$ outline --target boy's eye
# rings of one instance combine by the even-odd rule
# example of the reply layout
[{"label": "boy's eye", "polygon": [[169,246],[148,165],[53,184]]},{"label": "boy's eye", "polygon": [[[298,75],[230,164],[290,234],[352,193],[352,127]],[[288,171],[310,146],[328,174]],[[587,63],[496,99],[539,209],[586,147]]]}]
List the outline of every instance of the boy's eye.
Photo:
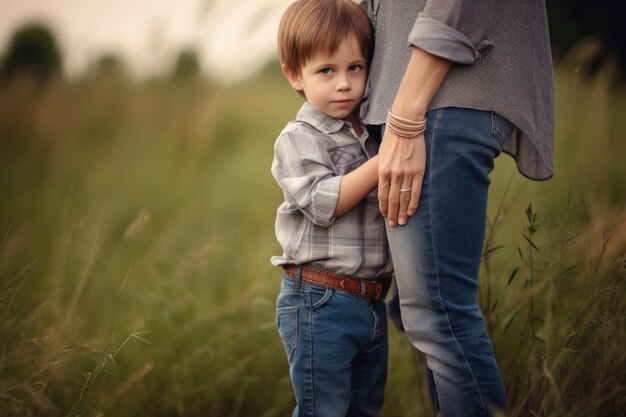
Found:
[{"label": "boy's eye", "polygon": [[349,67],[349,71],[353,72],[357,72],[364,69],[363,65],[360,65],[356,64]]},{"label": "boy's eye", "polygon": [[319,72],[324,75],[328,75],[332,73],[332,69],[330,68],[322,68]]}]

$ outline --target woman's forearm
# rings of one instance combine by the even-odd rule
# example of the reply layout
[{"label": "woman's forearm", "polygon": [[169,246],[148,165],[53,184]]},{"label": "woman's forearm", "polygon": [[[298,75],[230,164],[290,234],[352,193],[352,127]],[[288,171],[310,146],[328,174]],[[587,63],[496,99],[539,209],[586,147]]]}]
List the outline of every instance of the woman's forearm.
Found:
[{"label": "woman's forearm", "polygon": [[392,107],[392,112],[397,115],[412,120],[422,120],[433,97],[443,81],[452,63],[448,60],[437,57],[422,50],[417,48],[413,48],[412,54]]},{"label": "woman's forearm", "polygon": [[[388,222],[391,226],[406,224],[407,216],[413,215],[417,208],[426,161],[426,152],[423,134],[414,139],[401,138],[386,128],[379,154],[380,158],[379,169],[379,187],[378,192],[380,212],[387,218]],[[430,102],[443,81],[451,65],[451,61],[440,58],[418,49],[414,48],[391,110],[396,115],[410,120],[419,121],[423,120]]]}]

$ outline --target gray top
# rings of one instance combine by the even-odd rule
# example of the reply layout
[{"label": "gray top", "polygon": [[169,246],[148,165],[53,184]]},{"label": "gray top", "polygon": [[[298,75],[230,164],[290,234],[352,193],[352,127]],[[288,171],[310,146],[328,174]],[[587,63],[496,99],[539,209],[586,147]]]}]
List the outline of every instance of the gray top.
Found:
[{"label": "gray top", "polygon": [[343,120],[330,117],[306,102],[300,110],[296,118],[283,129],[274,146],[275,153],[271,171],[284,194],[285,201],[278,208],[275,226],[277,238],[283,249],[283,255],[272,257],[271,261],[274,266],[289,264],[306,264],[341,274],[368,279],[387,277],[392,274],[392,263],[386,235],[384,219],[380,214],[378,207],[377,190],[373,191],[356,206],[341,216],[334,217],[340,186],[343,176],[361,165],[378,152],[378,145],[365,130],[361,136],[357,136],[350,123]]},{"label": "gray top", "polygon": [[545,4],[543,0],[367,0],[366,8],[374,26],[376,44],[369,77],[368,96],[362,108],[363,120],[369,124],[383,124],[394,99],[410,56],[412,45],[435,55],[450,60],[454,63],[428,108],[430,109],[449,107],[469,108],[496,112],[513,123],[517,128],[505,142],[503,150],[515,157],[520,173],[532,179],[542,180],[550,178],[553,172],[554,113],[553,108],[553,71]]}]

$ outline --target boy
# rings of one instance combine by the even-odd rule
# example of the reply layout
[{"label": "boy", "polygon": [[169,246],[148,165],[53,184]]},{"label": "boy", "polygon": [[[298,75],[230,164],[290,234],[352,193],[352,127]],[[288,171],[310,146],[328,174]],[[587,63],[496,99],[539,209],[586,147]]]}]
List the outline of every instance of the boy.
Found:
[{"label": "boy", "polygon": [[282,256],[272,256],[272,265],[284,267],[281,291],[277,301],[277,326],[287,352],[297,405],[293,415],[326,417],[375,416],[382,407],[387,365],[387,334],[385,305],[381,299],[389,285],[392,269],[383,219],[379,212],[376,191],[378,172],[377,143],[369,137],[359,118],[360,105],[365,88],[372,35],[371,25],[364,11],[350,0],[298,0],[288,8],[280,23],[278,40],[281,68],[292,87],[306,100],[295,120],[287,125],[276,141],[272,173],[283,191],[285,200],[277,210],[276,233],[284,252]]}]

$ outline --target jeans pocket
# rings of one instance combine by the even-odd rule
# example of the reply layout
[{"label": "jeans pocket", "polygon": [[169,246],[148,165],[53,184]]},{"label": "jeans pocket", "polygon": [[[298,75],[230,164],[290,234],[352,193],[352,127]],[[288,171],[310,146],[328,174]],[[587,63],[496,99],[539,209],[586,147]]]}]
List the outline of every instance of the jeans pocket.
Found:
[{"label": "jeans pocket", "polygon": [[311,286],[310,291],[310,302],[311,310],[315,310],[327,305],[330,301],[335,290],[328,288],[313,286]]},{"label": "jeans pocket", "polygon": [[298,308],[294,306],[277,308],[276,313],[276,320],[277,328],[281,338],[290,364],[292,363],[297,348],[298,326]]},{"label": "jeans pocket", "polygon": [[506,141],[512,134],[515,128],[515,126],[505,118],[494,112],[492,112],[492,121],[491,132],[492,136],[496,139],[501,150]]}]

